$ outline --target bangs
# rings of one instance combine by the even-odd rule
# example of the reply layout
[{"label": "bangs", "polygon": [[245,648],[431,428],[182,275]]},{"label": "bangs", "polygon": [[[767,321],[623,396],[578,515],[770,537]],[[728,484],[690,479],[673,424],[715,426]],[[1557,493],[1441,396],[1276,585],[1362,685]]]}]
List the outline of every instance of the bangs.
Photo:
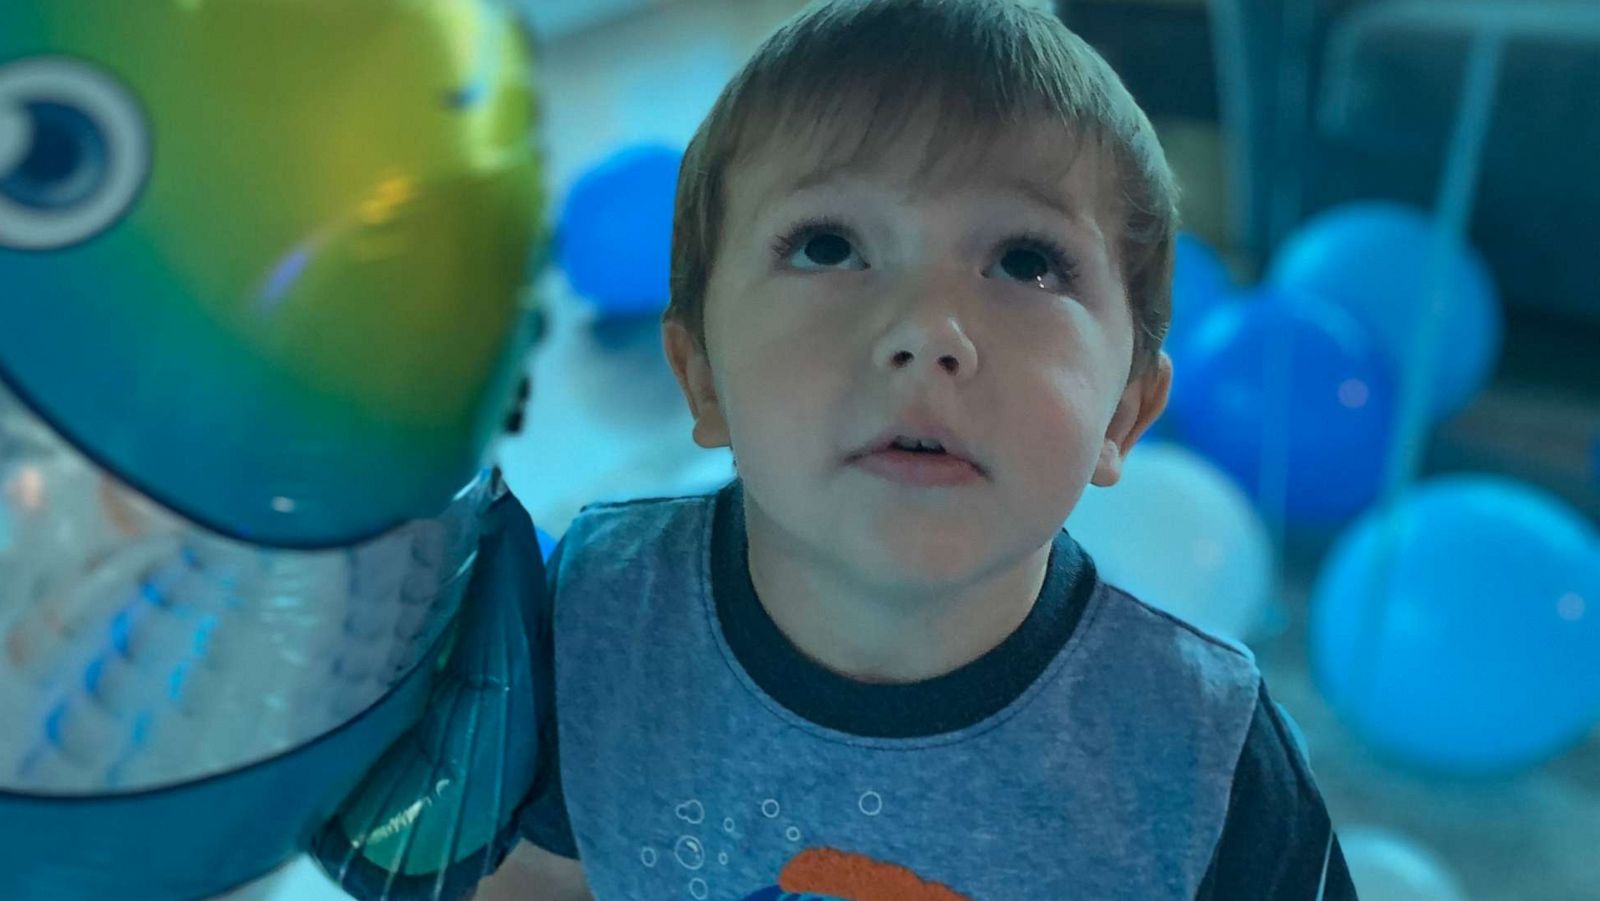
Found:
[{"label": "bangs", "polygon": [[[1047,178],[1064,177],[1086,145],[1102,150],[1108,143],[1102,90],[1095,89],[1109,72],[1096,71],[1092,56],[1071,53],[1044,40],[1022,20],[1040,13],[1008,4],[957,4],[943,17],[904,17],[894,3],[848,4],[794,23],[793,29],[775,36],[774,43],[804,45],[805,52],[787,52],[779,45],[766,58],[771,64],[752,68],[740,93],[744,109],[730,109],[726,148],[732,162],[778,149],[804,148],[814,154],[813,166],[853,166],[916,147],[915,178],[936,183],[970,171],[997,148],[1045,129],[1059,153],[1059,171],[1038,173]],[[848,16],[850,28],[828,20]]]},{"label": "bangs", "polygon": [[999,116],[977,107],[944,101],[944,94],[928,94],[913,98],[880,94],[858,83],[855,95],[836,103],[814,103],[815,109],[807,109],[804,101],[757,111],[747,124],[751,126],[736,144],[730,161],[735,165],[755,158],[772,158],[780,147],[795,166],[810,171],[869,168],[893,159],[916,185],[931,189],[957,183],[1001,155],[1044,144],[1051,153],[1026,155],[1032,172],[1046,182],[1063,180],[1086,148],[1101,148],[1105,143],[1098,133],[1063,127],[1040,115]]}]

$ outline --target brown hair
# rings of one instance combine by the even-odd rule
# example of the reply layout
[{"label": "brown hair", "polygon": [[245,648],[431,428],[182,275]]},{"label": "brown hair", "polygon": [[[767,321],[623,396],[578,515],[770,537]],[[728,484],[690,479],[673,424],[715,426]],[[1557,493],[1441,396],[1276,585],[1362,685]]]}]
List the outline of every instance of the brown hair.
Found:
[{"label": "brown hair", "polygon": [[1007,130],[1039,124],[1059,124],[1078,146],[1063,149],[1063,175],[1085,142],[1108,154],[1117,177],[1116,196],[1123,219],[1114,255],[1120,264],[1135,324],[1132,374],[1139,375],[1157,356],[1170,316],[1170,283],[1177,218],[1177,186],[1150,123],[1105,60],[1052,15],[1011,0],[827,0],[803,10],[769,37],[726,87],[687,148],[678,179],[671,262],[670,301],[664,319],[681,322],[704,349],[704,302],[725,213],[726,180],[731,166],[751,154],[799,136],[822,137],[851,159],[880,152],[919,116],[932,112],[934,143],[923,159],[924,168],[958,162]]}]

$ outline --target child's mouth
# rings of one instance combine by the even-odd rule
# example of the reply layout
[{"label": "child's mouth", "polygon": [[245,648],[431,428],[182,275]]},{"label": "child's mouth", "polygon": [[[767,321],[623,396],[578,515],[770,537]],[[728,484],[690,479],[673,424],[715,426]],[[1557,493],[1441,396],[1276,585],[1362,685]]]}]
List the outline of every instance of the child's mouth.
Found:
[{"label": "child's mouth", "polygon": [[949,487],[975,482],[981,478],[981,473],[971,462],[940,450],[914,450],[893,447],[856,458],[854,464],[878,477],[901,484],[924,487]]},{"label": "child's mouth", "polygon": [[986,469],[976,460],[957,431],[931,416],[909,413],[845,459],[846,464],[855,465],[880,478],[901,484],[920,487],[948,487],[971,483],[988,476]]}]

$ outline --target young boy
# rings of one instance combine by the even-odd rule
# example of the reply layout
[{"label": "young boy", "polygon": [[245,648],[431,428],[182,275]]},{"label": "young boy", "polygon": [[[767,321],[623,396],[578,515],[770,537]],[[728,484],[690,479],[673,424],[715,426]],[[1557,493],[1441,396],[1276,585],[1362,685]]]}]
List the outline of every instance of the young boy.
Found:
[{"label": "young boy", "polygon": [[1172,367],[1160,348],[1168,317],[1177,189],[1149,123],[1103,60],[1053,18],[1011,0],[842,0],[811,7],[772,36],[726,89],[690,146],[680,174],[665,349],[694,416],[698,444],[733,448],[740,478],[714,495],[589,506],[571,526],[550,566],[541,778],[520,822],[529,847],[483,890],[485,897],[652,899],[1137,899],[1352,898],[1354,894],[1319,794],[1249,655],[1108,586],[1061,526],[1087,484],[1113,485],[1128,450],[1165,406]]}]

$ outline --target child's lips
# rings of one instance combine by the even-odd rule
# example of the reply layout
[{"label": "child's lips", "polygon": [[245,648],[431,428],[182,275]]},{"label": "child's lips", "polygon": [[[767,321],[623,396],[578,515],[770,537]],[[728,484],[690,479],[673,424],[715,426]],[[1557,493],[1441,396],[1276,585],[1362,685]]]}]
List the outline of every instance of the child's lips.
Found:
[{"label": "child's lips", "polygon": [[[937,418],[920,415],[907,415],[846,458],[846,463],[856,463],[873,456],[888,454],[900,454],[958,461],[981,476],[988,476],[987,470],[952,428],[947,427]],[[922,453],[903,450],[895,445],[900,438],[934,441],[942,448],[942,453]]]},{"label": "child's lips", "polygon": [[859,455],[852,460],[853,465],[884,479],[901,484],[923,487],[950,487],[976,482],[984,475],[974,463],[953,454],[917,452],[891,448]]}]

